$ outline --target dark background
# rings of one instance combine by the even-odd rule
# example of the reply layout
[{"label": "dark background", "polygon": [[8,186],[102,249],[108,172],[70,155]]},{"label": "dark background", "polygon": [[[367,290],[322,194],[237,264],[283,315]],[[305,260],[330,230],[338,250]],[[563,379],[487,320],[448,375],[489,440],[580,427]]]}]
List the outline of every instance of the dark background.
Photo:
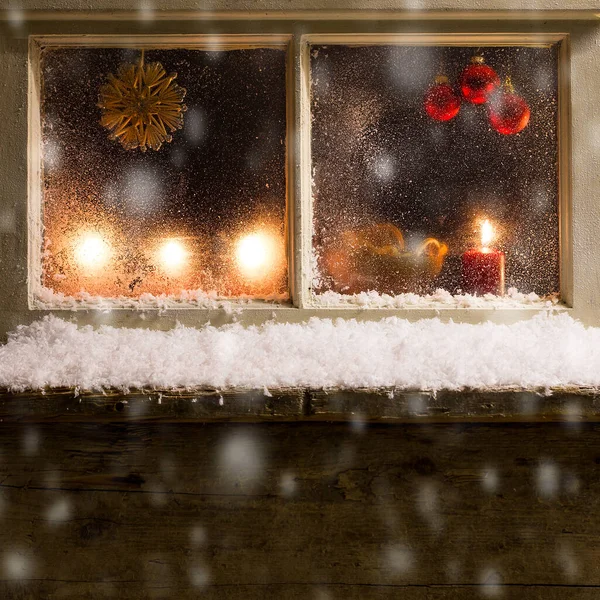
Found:
[{"label": "dark background", "polygon": [[[375,222],[390,222],[399,227],[409,242],[433,236],[448,244],[450,252],[441,275],[431,288],[443,287],[455,293],[460,285],[460,255],[476,241],[476,220],[485,215],[502,230],[494,245],[506,252],[506,284],[522,291],[548,294],[559,290],[557,138],[557,47],[545,48],[506,47],[482,48],[486,63],[495,68],[501,79],[510,74],[516,91],[531,107],[530,124],[518,135],[500,135],[489,126],[486,106],[463,103],[458,116],[445,124],[429,119],[423,108],[423,96],[439,72],[445,72],[453,85],[478,49],[447,47],[369,47],[313,46],[311,59],[312,91],[312,145],[315,218],[315,246],[318,257],[343,230]],[[324,272],[319,292],[335,287]],[[425,284],[420,291],[431,291]]]}]

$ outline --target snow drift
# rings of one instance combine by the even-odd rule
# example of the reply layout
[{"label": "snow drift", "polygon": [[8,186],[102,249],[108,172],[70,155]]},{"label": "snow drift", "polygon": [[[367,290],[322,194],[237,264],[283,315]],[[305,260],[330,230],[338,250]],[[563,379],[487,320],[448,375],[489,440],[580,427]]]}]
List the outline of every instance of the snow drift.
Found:
[{"label": "snow drift", "polygon": [[520,387],[600,386],[600,328],[587,328],[567,315],[546,313],[512,325],[447,323],[434,318],[413,323],[395,316],[372,322],[339,319],[335,320],[313,318],[306,324],[269,323],[262,326],[245,328],[238,324],[217,328],[209,326],[198,329],[179,326],[169,331],[81,326],[51,316],[17,329],[0,349],[0,386],[15,391],[50,387],[77,386],[83,389],[120,388],[267,388],[297,386],[319,388],[390,387],[400,389],[438,390],[442,389]]}]

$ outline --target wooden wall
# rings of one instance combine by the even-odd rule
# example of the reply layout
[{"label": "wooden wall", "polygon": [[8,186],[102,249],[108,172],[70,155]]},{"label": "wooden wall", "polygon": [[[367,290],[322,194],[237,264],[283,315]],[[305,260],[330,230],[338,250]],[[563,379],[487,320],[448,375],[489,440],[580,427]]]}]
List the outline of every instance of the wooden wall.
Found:
[{"label": "wooden wall", "polygon": [[10,599],[49,599],[154,598],[367,600],[394,599],[421,600],[487,598],[590,600],[600,598],[600,424],[575,420],[541,423],[373,423],[349,414],[348,422],[217,422],[90,418],[70,421],[49,412],[43,417],[10,418],[5,408],[0,428],[0,597]]}]

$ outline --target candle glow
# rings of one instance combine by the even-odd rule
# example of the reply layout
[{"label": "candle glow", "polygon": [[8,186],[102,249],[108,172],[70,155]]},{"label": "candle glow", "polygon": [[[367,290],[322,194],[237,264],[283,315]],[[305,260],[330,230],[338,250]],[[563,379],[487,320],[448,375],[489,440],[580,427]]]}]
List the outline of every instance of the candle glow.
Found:
[{"label": "candle glow", "polygon": [[481,226],[481,242],[483,250],[488,249],[490,244],[493,240],[495,236],[494,229],[489,220],[486,219]]},{"label": "candle glow", "polygon": [[463,288],[465,292],[480,295],[490,294],[503,295],[505,283],[505,256],[503,252],[489,246],[495,238],[495,230],[489,220],[485,219],[481,224],[481,247],[468,249],[462,256],[462,274]]},{"label": "candle glow", "polygon": [[96,269],[100,268],[106,264],[110,256],[110,247],[106,241],[97,233],[85,233],[78,240],[75,247],[75,258],[79,265],[88,269]]}]

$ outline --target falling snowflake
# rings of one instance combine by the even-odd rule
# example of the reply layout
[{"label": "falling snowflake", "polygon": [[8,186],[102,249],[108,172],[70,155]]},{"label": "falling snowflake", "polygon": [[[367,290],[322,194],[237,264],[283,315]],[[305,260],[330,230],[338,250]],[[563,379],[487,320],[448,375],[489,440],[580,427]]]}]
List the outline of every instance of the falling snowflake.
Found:
[{"label": "falling snowflake", "polygon": [[187,108],[182,104],[186,90],[175,83],[176,73],[168,75],[161,63],[156,62],[145,65],[143,54],[138,65],[126,64],[121,66],[116,76],[111,73],[108,77],[108,82],[100,88],[99,106],[102,110],[101,124],[110,131],[110,139],[118,140],[127,151],[138,147],[145,152],[148,148],[159,150],[163,143],[172,141],[171,133],[183,127],[183,113]]}]

